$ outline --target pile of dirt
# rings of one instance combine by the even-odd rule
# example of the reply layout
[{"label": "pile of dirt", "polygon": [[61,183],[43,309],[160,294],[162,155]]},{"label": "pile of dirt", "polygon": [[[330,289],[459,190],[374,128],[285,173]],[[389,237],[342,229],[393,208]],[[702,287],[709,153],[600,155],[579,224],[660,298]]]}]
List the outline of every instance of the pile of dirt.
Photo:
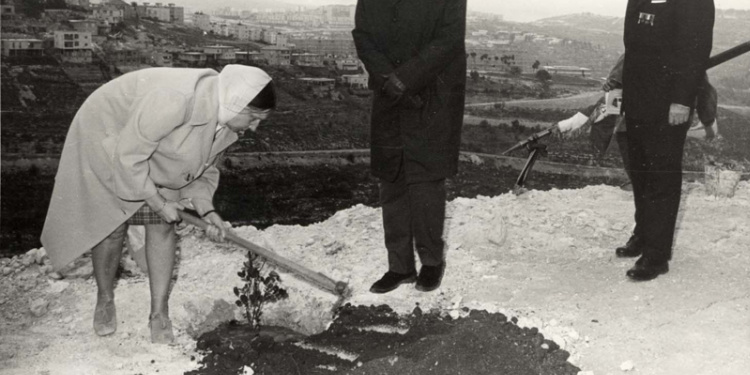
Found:
[{"label": "pile of dirt", "polygon": [[[480,373],[481,361],[489,361],[488,372],[505,357],[516,369],[562,374],[576,367],[602,375],[631,371],[664,375],[747,375],[750,298],[748,291],[750,227],[747,214],[750,204],[750,183],[741,180],[732,199],[712,197],[701,183],[685,183],[670,272],[648,283],[631,283],[624,275],[634,260],[614,258],[614,249],[630,236],[633,213],[632,193],[608,185],[568,190],[530,191],[520,196],[509,194],[452,199],[448,205],[446,225],[446,273],[440,289],[426,294],[407,284],[387,294],[372,294],[367,289],[387,268],[380,209],[358,204],[311,225],[275,225],[262,230],[248,225],[234,229],[239,236],[350,286],[349,306],[333,317],[336,298],[280,270],[281,282],[290,297],[264,308],[262,327],[285,327],[255,340],[238,325],[232,329],[218,328],[216,335],[255,351],[259,358],[232,358],[220,340],[204,340],[224,322],[244,320],[232,289],[243,284],[238,275],[247,252],[232,245],[212,243],[193,226],[179,226],[179,258],[170,299],[170,313],[177,341],[172,346],[150,344],[148,326],[148,279],[127,261],[114,293],[119,327],[113,336],[95,337],[91,325],[96,296],[90,257],[81,257],[67,272],[52,274],[43,248],[0,262],[0,375],[102,373],[120,375],[193,372],[216,362],[242,364],[244,374],[264,371],[261,359],[269,353],[280,353],[282,363],[291,364],[298,358],[319,358],[320,372],[382,373],[391,368],[407,373],[412,368],[438,373]],[[345,356],[340,360],[324,355],[277,351],[281,347],[308,352],[310,347]],[[204,337],[201,352],[195,340]],[[393,342],[378,347],[379,339]],[[381,327],[358,332],[360,327]]]},{"label": "pile of dirt", "polygon": [[455,374],[574,375],[581,370],[567,362],[569,353],[550,340],[546,340],[537,328],[518,328],[516,318],[509,320],[504,314],[473,311],[464,318],[455,320],[437,310],[425,313],[417,306],[410,315],[398,315],[387,306],[352,306],[348,304],[338,311],[335,319],[326,331],[302,339],[286,336],[278,332],[260,335],[245,325],[234,323],[225,324],[198,339],[197,347],[208,354],[201,360],[203,368],[187,373],[191,375],[217,375],[242,372],[247,368],[252,369],[254,374],[292,375],[303,374],[422,374],[451,375]]}]

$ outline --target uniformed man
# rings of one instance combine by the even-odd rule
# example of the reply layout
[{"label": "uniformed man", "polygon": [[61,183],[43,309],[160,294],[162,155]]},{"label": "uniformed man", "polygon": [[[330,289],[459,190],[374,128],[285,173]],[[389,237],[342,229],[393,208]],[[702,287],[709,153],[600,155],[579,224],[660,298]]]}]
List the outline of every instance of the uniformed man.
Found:
[{"label": "uniformed man", "polygon": [[[380,181],[380,196],[389,270],[369,289],[374,293],[386,293],[405,283],[415,283],[418,290],[429,291],[439,288],[445,267],[443,233],[445,214],[445,179],[454,175],[457,170],[464,102],[466,73],[465,30],[466,0],[358,0],[353,35],[358,54],[369,75],[369,88],[374,91],[371,118],[371,171]],[[417,276],[414,251],[415,247],[422,266]]]},{"label": "uniformed man", "polygon": [[668,262],[671,258],[674,233],[681,193],[683,148],[696,100],[696,95],[711,51],[715,8],[712,0],[628,0],[624,32],[625,56],[623,78],[623,108],[627,125],[629,161],[634,194],[636,230],[625,249],[617,252],[618,256],[640,256],[634,267],[627,271],[627,276],[636,281],[651,280],[669,271]]}]

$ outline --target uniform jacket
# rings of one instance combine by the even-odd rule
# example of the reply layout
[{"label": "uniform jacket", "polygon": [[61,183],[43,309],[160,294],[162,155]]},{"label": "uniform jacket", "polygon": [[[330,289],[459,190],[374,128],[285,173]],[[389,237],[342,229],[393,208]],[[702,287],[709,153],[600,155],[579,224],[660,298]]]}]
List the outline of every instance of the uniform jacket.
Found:
[{"label": "uniform jacket", "polygon": [[677,103],[693,108],[695,104],[698,87],[704,73],[711,50],[714,19],[714,7],[713,0],[629,0],[626,13],[624,38],[625,50],[625,58],[623,76],[623,111],[628,118],[646,121],[667,122],[670,103]]},{"label": "uniform jacket", "polygon": [[[369,86],[374,91],[371,118],[371,167],[374,175],[388,181],[394,181],[401,166],[405,169],[408,182],[433,180],[448,177],[456,173],[464,104],[466,72],[465,32],[466,0],[358,0],[353,35],[358,54],[370,76]],[[384,82],[382,76],[393,73],[406,85],[406,96],[418,95],[424,104],[419,109],[405,104],[404,100],[397,103],[380,93]]]},{"label": "uniform jacket", "polygon": [[237,139],[237,135],[227,129],[216,132],[219,103],[217,85],[218,73],[210,69],[151,68],[126,74],[102,86],[89,96],[77,113],[67,135],[41,240],[55,268],[59,269],[99,243],[143,205],[145,200],[158,192],[171,201],[189,197],[199,214],[213,209],[212,199],[218,183],[219,171],[214,165],[217,155]]}]

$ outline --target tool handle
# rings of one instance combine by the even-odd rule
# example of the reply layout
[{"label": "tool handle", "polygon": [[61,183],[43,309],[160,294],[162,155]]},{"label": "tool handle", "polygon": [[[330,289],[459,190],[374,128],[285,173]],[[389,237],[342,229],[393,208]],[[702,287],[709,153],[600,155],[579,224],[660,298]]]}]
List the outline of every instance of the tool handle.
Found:
[{"label": "tool handle", "polygon": [[[345,283],[335,281],[324,275],[309,269],[291,260],[287,259],[276,253],[252,243],[238,236],[231,231],[227,231],[225,237],[228,240],[272,262],[278,266],[290,272],[298,278],[334,295],[341,296],[348,293],[348,288]],[[206,230],[209,224],[201,219],[183,211],[178,211],[180,218],[185,222],[200,228]]]},{"label": "tool handle", "polygon": [[707,70],[723,63],[729,60],[739,56],[749,51],[750,51],[750,40],[710,57],[707,64]]}]

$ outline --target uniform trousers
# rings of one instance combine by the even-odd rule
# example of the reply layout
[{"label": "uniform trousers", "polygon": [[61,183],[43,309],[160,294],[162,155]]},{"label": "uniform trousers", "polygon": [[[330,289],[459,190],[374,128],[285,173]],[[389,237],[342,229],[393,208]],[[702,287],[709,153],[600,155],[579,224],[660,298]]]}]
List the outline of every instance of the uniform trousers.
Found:
[{"label": "uniform trousers", "polygon": [[443,227],[445,218],[446,198],[445,179],[422,182],[408,183],[402,166],[401,170],[396,180],[392,182],[381,180],[379,185],[385,238],[385,243],[388,253],[389,271],[404,274],[415,272],[415,258],[414,251],[415,247],[422,265],[435,266],[442,264],[444,255]]},{"label": "uniform trousers", "polygon": [[640,238],[639,244],[643,251],[643,257],[656,263],[671,261],[674,234],[681,196],[683,151],[690,120],[686,124],[673,126],[666,123],[650,122],[637,119],[627,118],[627,144],[630,173],[633,188],[635,207],[635,226],[634,234]]}]

